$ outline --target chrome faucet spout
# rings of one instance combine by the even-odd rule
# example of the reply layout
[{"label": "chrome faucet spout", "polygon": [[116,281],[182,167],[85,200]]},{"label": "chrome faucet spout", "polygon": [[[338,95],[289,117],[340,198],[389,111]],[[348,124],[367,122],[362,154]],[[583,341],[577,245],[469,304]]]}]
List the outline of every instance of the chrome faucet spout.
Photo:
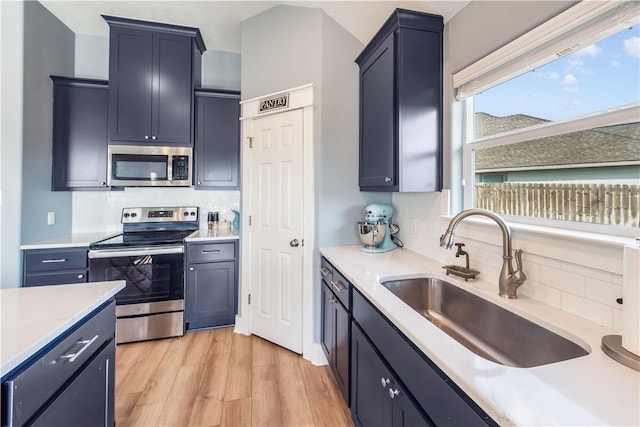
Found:
[{"label": "chrome faucet spout", "polygon": [[477,215],[489,218],[496,222],[502,233],[503,241],[503,262],[499,280],[499,295],[506,298],[513,299],[517,298],[517,288],[526,280],[526,276],[522,270],[521,251],[516,251],[517,267],[514,271],[512,263],[512,242],[510,229],[501,217],[493,212],[482,209],[469,209],[461,212],[452,219],[446,231],[440,238],[440,246],[447,249],[452,247],[455,234],[455,229],[462,220],[470,216]]}]

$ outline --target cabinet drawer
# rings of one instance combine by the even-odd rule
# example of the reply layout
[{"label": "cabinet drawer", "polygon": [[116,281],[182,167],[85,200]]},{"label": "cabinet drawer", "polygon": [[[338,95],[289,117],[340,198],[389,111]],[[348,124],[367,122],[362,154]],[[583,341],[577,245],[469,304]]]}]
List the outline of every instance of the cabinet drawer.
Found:
[{"label": "cabinet drawer", "polygon": [[87,268],[87,248],[70,248],[68,249],[53,249],[29,250],[25,252],[25,271],[26,275],[37,273],[43,273],[73,270],[81,270]]},{"label": "cabinet drawer", "polygon": [[83,271],[58,273],[32,274],[25,276],[24,281],[24,286],[28,287],[33,286],[55,285],[60,284],[87,283],[87,273],[84,269]]},{"label": "cabinet drawer", "polygon": [[320,271],[322,280],[326,282],[329,287],[331,287],[331,282],[333,275],[334,268],[329,262],[326,258],[322,257],[321,260],[321,267]]},{"label": "cabinet drawer", "polygon": [[111,303],[95,314],[74,330],[69,332],[61,338],[47,351],[39,356],[28,366],[3,384],[3,393],[7,393],[12,403],[8,409],[10,418],[14,425],[21,425],[29,419],[50,397],[97,353],[105,343],[114,340],[115,320],[115,301]]},{"label": "cabinet drawer", "polygon": [[363,296],[354,289],[353,294],[353,318],[359,325],[385,359],[394,370],[400,379],[436,425],[464,426],[469,425],[488,425],[493,426],[497,424],[480,408],[443,372],[417,348],[394,326]]},{"label": "cabinet drawer", "polygon": [[349,289],[351,285],[349,281],[331,264],[323,257],[321,260],[321,270],[320,270],[322,279],[347,310],[350,310],[350,301],[349,296],[350,294]]},{"label": "cabinet drawer", "polygon": [[187,263],[200,263],[213,262],[227,260],[235,260],[236,255],[235,250],[235,242],[227,242],[225,243],[217,243],[195,244],[192,243],[187,245]]}]

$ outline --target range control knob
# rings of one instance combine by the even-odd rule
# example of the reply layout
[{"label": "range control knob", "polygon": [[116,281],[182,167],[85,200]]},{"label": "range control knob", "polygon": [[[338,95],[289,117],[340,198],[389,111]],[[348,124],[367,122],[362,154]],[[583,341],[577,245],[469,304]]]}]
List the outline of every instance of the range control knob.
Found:
[{"label": "range control knob", "polygon": [[183,214],[183,216],[187,217],[189,214],[188,210],[187,212],[186,210]]},{"label": "range control knob", "polygon": [[133,218],[137,217],[137,213],[133,212],[130,216]]},{"label": "range control knob", "polygon": [[196,215],[195,211],[192,211],[191,214],[191,216],[196,216]]},{"label": "range control knob", "polygon": [[128,218],[130,215],[130,214],[125,212],[123,215],[124,218]]}]

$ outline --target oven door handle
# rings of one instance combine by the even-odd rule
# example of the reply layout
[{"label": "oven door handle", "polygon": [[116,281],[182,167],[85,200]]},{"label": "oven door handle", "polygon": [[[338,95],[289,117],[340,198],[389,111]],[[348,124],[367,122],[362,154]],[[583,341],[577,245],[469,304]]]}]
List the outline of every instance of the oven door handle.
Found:
[{"label": "oven door handle", "polygon": [[163,246],[149,247],[130,249],[89,250],[88,255],[88,259],[130,257],[154,255],[175,254],[179,254],[184,253],[184,246]]}]

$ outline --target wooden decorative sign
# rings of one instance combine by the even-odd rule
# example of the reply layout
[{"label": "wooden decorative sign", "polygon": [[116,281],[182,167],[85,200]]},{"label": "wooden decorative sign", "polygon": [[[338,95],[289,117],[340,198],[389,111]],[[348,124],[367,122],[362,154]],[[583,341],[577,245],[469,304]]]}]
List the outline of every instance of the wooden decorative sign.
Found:
[{"label": "wooden decorative sign", "polygon": [[258,113],[265,113],[289,108],[289,101],[290,93],[282,93],[271,97],[263,98],[259,100],[259,109]]}]

